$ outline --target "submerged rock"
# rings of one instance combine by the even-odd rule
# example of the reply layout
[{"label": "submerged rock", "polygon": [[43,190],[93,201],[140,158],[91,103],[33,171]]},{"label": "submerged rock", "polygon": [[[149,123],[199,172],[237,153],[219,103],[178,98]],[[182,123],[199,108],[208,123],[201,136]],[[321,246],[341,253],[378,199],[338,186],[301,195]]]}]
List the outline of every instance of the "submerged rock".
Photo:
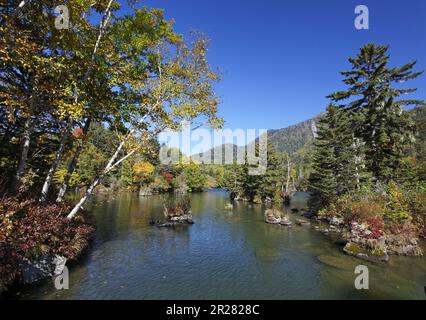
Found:
[{"label": "submerged rock", "polygon": [[348,262],[346,257],[335,257],[327,255],[321,255],[316,258],[320,261],[320,262],[326,265],[337,269],[344,270],[353,270],[353,268],[352,263]]},{"label": "submerged rock", "polygon": [[233,210],[233,205],[231,203],[227,203],[229,204],[226,204],[224,210]]}]

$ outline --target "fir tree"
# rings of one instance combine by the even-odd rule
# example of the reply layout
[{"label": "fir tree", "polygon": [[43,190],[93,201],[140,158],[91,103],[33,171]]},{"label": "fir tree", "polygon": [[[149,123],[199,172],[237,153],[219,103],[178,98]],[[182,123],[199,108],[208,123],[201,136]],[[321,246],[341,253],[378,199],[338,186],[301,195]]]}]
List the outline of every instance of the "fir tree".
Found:
[{"label": "fir tree", "polygon": [[401,89],[396,87],[395,83],[402,83],[419,76],[423,72],[412,72],[415,62],[408,63],[398,68],[392,68],[388,66],[389,56],[387,52],[389,46],[377,46],[371,43],[362,47],[360,51],[355,58],[348,58],[353,70],[340,73],[346,78],[342,81],[348,86],[347,90],[334,93],[328,96],[333,102],[348,101],[343,107],[356,113],[356,121],[353,126],[355,138],[365,143],[365,150],[368,168],[376,184],[385,183],[404,175],[401,171],[404,145],[413,134],[413,126],[407,113],[402,112],[402,106],[423,104],[423,101],[398,99],[402,95],[416,91],[416,89],[410,88]]},{"label": "fir tree", "polygon": [[267,148],[267,168],[265,174],[262,176],[260,185],[259,186],[259,194],[263,200],[267,198],[272,199],[277,191],[279,191],[281,186],[282,170],[282,163],[283,159],[280,159],[279,156],[275,150],[274,146],[270,143],[268,143]]},{"label": "fir tree", "polygon": [[318,124],[318,135],[315,141],[315,150],[313,158],[312,172],[309,179],[310,191],[312,192],[311,205],[312,209],[317,209],[329,203],[337,194],[336,168],[335,147],[337,128],[337,110],[334,106],[329,105],[325,117],[320,120]]}]

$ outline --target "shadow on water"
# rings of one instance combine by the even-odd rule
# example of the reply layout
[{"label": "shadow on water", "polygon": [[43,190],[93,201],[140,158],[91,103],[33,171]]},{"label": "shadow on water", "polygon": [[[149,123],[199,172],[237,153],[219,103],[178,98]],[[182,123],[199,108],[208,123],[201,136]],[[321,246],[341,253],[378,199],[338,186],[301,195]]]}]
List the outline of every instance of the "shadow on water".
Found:
[{"label": "shadow on water", "polygon": [[[313,228],[294,224],[292,228],[263,223],[263,209],[261,205],[252,205],[245,203],[237,203],[232,211],[223,210],[229,201],[229,196],[225,191],[212,190],[208,192],[191,195],[195,225],[176,228],[157,228],[149,225],[150,220],[162,219],[163,196],[142,197],[126,193],[115,196],[103,195],[97,197],[91,206],[95,216],[97,229],[91,249],[79,262],[70,266],[70,290],[56,291],[51,280],[37,287],[23,288],[13,294],[15,298],[41,299],[264,299],[426,299],[422,288],[426,281],[426,258],[392,257],[388,264],[368,263],[343,254],[342,249]],[[361,291],[354,288],[354,268],[360,264],[368,265],[370,275],[370,289]],[[306,204],[306,194],[300,193],[294,195],[291,207],[302,210]],[[293,222],[301,213],[289,213]]]}]

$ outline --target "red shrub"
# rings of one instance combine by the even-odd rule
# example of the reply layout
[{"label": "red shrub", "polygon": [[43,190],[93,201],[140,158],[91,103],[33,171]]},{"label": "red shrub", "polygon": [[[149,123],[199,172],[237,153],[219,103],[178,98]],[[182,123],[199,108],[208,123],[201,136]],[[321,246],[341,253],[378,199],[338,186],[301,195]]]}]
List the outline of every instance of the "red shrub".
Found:
[{"label": "red shrub", "polygon": [[56,254],[64,256],[69,259],[75,259],[87,245],[91,234],[94,230],[90,224],[84,221],[84,217],[80,216],[71,221],[67,220],[65,215],[70,209],[69,204],[52,204],[48,205],[42,204],[34,200],[29,200],[21,202],[11,198],[5,198],[0,201],[0,287],[9,284],[20,274],[19,265],[20,261],[24,258],[31,259],[43,255],[52,255]]},{"label": "red shrub", "polygon": [[72,136],[76,139],[80,139],[82,138],[84,133],[82,128],[74,128],[72,132]]},{"label": "red shrub", "polygon": [[172,182],[174,177],[172,173],[165,171],[164,170],[161,174],[169,184]]},{"label": "red shrub", "polygon": [[370,216],[365,219],[365,221],[368,225],[369,226],[369,230],[372,232],[370,236],[371,238],[378,239],[383,236],[384,224],[383,220],[381,216]]}]

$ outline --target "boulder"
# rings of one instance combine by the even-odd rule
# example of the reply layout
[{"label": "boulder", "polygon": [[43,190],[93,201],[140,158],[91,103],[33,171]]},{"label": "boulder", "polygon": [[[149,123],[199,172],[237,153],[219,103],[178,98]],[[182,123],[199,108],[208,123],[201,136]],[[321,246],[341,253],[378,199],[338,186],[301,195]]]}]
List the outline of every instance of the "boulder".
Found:
[{"label": "boulder", "polygon": [[139,195],[142,196],[150,196],[154,194],[152,189],[148,187],[144,187],[146,188],[141,188],[139,192]]},{"label": "boulder", "polygon": [[303,226],[310,225],[310,222],[306,220],[300,219],[296,219],[296,224],[300,226]]},{"label": "boulder", "polygon": [[21,261],[20,265],[21,273],[21,279],[20,279],[23,284],[33,284],[41,281],[51,277],[57,275],[61,274],[65,266],[67,259],[64,257],[57,255],[43,255],[36,259],[30,260],[25,258]]},{"label": "boulder", "polygon": [[282,217],[280,223],[282,225],[287,226],[291,226],[292,224],[292,223],[289,218],[288,215],[286,215]]},{"label": "boulder", "polygon": [[169,220],[170,222],[179,223],[193,224],[193,218],[191,213],[187,213],[189,214],[185,214],[178,216],[171,217]]},{"label": "boulder", "polygon": [[413,238],[407,238],[401,234],[394,234],[392,235],[386,235],[385,240],[386,247],[389,254],[399,255],[412,256],[422,256],[423,254],[422,250],[417,241],[417,239]]},{"label": "boulder", "polygon": [[188,189],[187,186],[183,185],[185,186],[180,186],[174,189],[174,193],[177,194],[186,194],[188,193]]},{"label": "boulder", "polygon": [[253,201],[252,202],[256,204],[261,204],[262,202],[262,200],[260,196],[257,195],[253,197]]},{"label": "boulder", "polygon": [[329,221],[330,225],[335,226],[341,226],[345,223],[344,222],[343,218],[333,217],[329,219]]},{"label": "boulder", "polygon": [[280,224],[281,220],[282,213],[280,210],[274,209],[267,209],[264,214],[265,222],[271,224]]},{"label": "boulder", "polygon": [[305,211],[307,212],[302,213],[302,216],[308,218],[308,219],[312,219],[316,218],[315,214],[309,211]]}]

